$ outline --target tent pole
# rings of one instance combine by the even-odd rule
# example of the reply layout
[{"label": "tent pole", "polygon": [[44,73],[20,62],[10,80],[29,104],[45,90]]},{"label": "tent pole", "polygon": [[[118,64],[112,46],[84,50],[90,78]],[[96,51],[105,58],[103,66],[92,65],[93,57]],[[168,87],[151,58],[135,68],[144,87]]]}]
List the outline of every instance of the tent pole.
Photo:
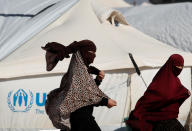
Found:
[{"label": "tent pole", "polygon": [[133,57],[131,53],[128,53],[134,67],[136,71],[136,73],[140,76],[146,87],[147,89],[147,85],[142,76],[140,70]]},{"label": "tent pole", "polygon": [[147,88],[147,85],[143,78],[141,74],[140,75],[140,76],[144,83]]},{"label": "tent pole", "polygon": [[[131,110],[131,74],[129,75],[128,73],[127,84],[127,90],[126,101],[124,106],[124,110],[122,119],[121,126],[122,128],[124,121],[124,117],[127,117],[129,114]],[[128,109],[126,108],[127,106],[125,105],[129,104],[128,105]],[[126,114],[126,110],[129,110],[127,112]],[[128,99],[129,99],[129,103],[128,103]]]}]

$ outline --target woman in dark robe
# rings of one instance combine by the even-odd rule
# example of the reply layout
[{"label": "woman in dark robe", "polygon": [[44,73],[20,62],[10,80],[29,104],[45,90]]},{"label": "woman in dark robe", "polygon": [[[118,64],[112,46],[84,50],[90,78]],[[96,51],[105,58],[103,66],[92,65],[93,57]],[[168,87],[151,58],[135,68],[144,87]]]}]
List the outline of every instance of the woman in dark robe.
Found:
[{"label": "woman in dark robe", "polygon": [[[95,82],[98,87],[102,81],[104,77],[104,72],[99,70],[96,68],[92,66],[89,65],[93,62],[95,57],[96,47],[94,43],[92,41],[88,40],[84,40],[82,41],[76,42],[76,41],[72,43],[68,46],[66,47],[60,44],[55,42],[49,43],[44,47],[42,48],[47,51],[46,55],[47,65],[47,70],[50,71],[55,67],[59,60],[63,60],[65,58],[69,58],[69,54],[73,54],[79,51],[83,60],[83,61],[87,68],[88,73],[90,74],[94,74],[96,75]],[[103,97],[99,103],[85,106],[79,108],[70,114],[70,119],[71,131],[101,131],[101,130],[97,124],[94,117],[92,115],[94,106],[106,106],[110,108],[116,105],[116,101],[113,100],[109,98]],[[64,89],[61,88],[63,84],[67,81],[65,81],[65,75],[62,80],[60,88],[57,89],[57,93]],[[50,95],[51,93],[47,96],[51,98],[55,93],[52,93],[52,96]],[[64,131],[64,128],[63,130],[60,131]]]},{"label": "woman in dark robe", "polygon": [[130,127],[131,127],[133,131],[185,131],[184,127],[183,127],[177,119],[179,112],[179,108],[182,104],[190,95],[190,94],[189,90],[184,87],[181,83],[178,77],[178,76],[182,70],[184,65],[184,60],[182,56],[178,54],[172,54],[167,61],[161,68],[157,73],[149,86],[142,97],[137,101],[135,108],[130,114],[128,121],[126,121],[126,124]]}]

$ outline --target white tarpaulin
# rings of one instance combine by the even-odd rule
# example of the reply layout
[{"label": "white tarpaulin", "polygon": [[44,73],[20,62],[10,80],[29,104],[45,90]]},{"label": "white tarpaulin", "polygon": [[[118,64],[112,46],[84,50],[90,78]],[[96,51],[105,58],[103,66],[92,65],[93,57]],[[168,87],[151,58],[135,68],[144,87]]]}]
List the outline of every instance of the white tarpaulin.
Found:
[{"label": "white tarpaulin", "polygon": [[[2,94],[0,96],[1,101],[0,116],[1,114],[0,123],[0,128],[31,128],[46,129],[53,128],[52,124],[45,112],[44,107],[46,96],[47,93],[55,88],[59,87],[60,82],[61,78],[61,75],[57,75],[59,76],[42,77],[14,80],[2,82],[0,84]],[[102,84],[100,88],[113,99],[117,100],[119,106],[115,107],[110,110],[106,107],[95,108],[94,116],[95,116],[100,126],[101,125],[116,127],[120,127],[121,122],[125,115],[125,113],[127,114],[124,109],[127,105],[126,104],[126,99],[128,91],[127,85],[128,73],[109,73],[111,74],[106,74],[105,79]]]},{"label": "white tarpaulin", "polygon": [[[132,53],[136,61],[140,67],[158,67],[162,65],[167,59],[171,54],[178,53],[184,57],[185,61],[185,66],[191,66],[192,64],[191,57],[192,59],[192,54],[183,52],[170,46],[164,44],[146,35],[131,27],[132,26],[122,25],[117,28],[106,23],[100,24],[91,6],[90,1],[82,1],[78,3],[56,21],[43,30],[37,35],[26,43],[7,58],[0,62],[0,78],[6,78],[26,76],[35,75],[48,74],[45,70],[45,64],[44,55],[45,53],[40,47],[45,45],[48,42],[55,41],[67,45],[76,40],[89,39],[93,41],[96,45],[98,49],[96,54],[95,65],[104,70],[112,70],[117,69],[134,68],[129,58],[128,53]],[[68,62],[60,63],[57,66],[51,73],[57,73],[66,72],[69,59]]]},{"label": "white tarpaulin", "polygon": [[192,8],[192,3],[190,2],[186,2],[184,3],[167,4],[157,5],[152,5],[145,7],[141,6],[137,6],[132,8],[120,7],[116,6],[116,9],[122,12],[129,24],[148,35],[158,40],[177,48],[188,52],[192,52],[192,48],[191,43],[192,43],[192,39],[191,34],[192,36],[192,14],[191,16]]},{"label": "white tarpaulin", "polygon": [[10,0],[1,0],[0,3],[0,34],[0,52],[1,52],[0,56],[0,60],[7,56],[17,48],[21,46],[22,44],[28,40],[34,35],[40,31],[59,17],[66,11],[71,8],[74,4],[78,2],[78,0],[45,0],[47,1],[41,0],[24,0],[26,1],[15,0],[14,2]]}]

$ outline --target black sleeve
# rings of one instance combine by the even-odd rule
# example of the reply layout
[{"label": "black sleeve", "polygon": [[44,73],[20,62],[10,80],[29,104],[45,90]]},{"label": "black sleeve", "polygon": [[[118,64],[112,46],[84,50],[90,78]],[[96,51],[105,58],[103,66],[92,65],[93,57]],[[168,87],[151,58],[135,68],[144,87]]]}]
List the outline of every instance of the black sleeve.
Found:
[{"label": "black sleeve", "polygon": [[108,104],[108,98],[103,97],[101,101],[97,104],[93,105],[96,106],[107,106]]},{"label": "black sleeve", "polygon": [[[99,75],[100,70],[93,66],[89,66],[88,68],[88,72],[91,74]],[[94,79],[97,86],[99,86],[101,84],[102,80],[99,80],[97,76],[95,79]]]},{"label": "black sleeve", "polygon": [[93,66],[89,66],[88,71],[91,75],[92,74],[99,75],[100,70]]},{"label": "black sleeve", "polygon": [[94,79],[97,86],[99,86],[101,84],[102,80],[96,79],[99,77],[97,77]]}]

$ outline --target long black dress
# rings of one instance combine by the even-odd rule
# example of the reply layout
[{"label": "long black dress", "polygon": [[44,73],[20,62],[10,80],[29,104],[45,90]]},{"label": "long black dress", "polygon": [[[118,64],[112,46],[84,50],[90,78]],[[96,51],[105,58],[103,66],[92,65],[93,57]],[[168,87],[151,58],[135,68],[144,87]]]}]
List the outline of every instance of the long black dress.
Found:
[{"label": "long black dress", "polygon": [[165,120],[159,121],[153,124],[154,126],[154,127],[153,131],[187,131],[185,129],[177,119],[173,119],[169,120]]},{"label": "long black dress", "polygon": [[94,117],[93,118],[93,114],[92,116],[94,106],[106,106],[108,102],[108,99],[107,98],[103,98],[100,103],[96,105],[92,105],[84,107],[81,108],[72,113],[71,112],[70,119],[71,127],[71,131],[101,131],[101,130],[97,124]]}]

